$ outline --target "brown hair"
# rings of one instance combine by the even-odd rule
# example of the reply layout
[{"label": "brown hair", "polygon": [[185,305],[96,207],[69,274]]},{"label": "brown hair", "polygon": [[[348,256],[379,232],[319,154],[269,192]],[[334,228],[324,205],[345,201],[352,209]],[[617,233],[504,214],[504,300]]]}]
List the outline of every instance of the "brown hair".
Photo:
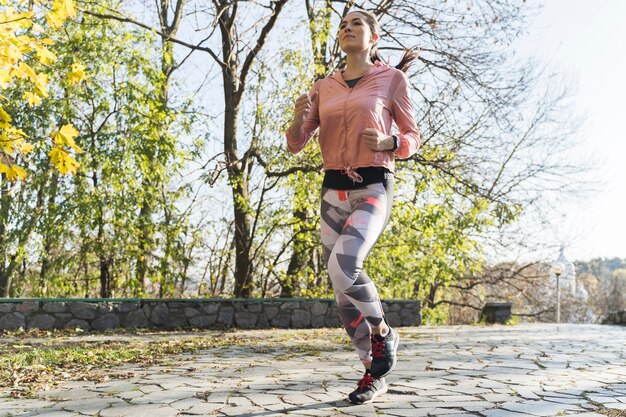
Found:
[{"label": "brown hair", "polygon": [[[403,54],[399,63],[394,67],[404,72],[406,72],[410,66],[418,57],[418,51],[414,48],[404,49]],[[370,11],[360,9],[351,11],[350,13],[355,12],[362,14],[365,18],[365,21],[368,25],[372,33],[380,35],[380,25],[376,16]],[[385,62],[375,46],[372,48],[370,58],[373,63],[377,61]]]}]

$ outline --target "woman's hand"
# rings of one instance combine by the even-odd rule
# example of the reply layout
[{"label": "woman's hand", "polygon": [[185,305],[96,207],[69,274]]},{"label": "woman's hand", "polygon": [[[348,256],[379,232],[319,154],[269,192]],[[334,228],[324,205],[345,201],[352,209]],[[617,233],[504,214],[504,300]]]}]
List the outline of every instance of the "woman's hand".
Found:
[{"label": "woman's hand", "polygon": [[302,95],[298,97],[295,103],[295,109],[294,124],[301,126],[311,110],[312,101],[314,100],[317,95],[317,91],[310,95],[307,93]]},{"label": "woman's hand", "polygon": [[376,151],[388,151],[394,148],[394,141],[393,137],[385,134],[375,129],[371,128],[368,128],[363,131],[362,136],[366,144],[371,150]]},{"label": "woman's hand", "polygon": [[289,129],[291,133],[294,138],[298,138],[300,135],[300,131],[303,124],[311,109],[312,102],[317,95],[317,91],[310,95],[307,93],[300,96],[296,99],[295,106],[295,113],[293,122]]}]

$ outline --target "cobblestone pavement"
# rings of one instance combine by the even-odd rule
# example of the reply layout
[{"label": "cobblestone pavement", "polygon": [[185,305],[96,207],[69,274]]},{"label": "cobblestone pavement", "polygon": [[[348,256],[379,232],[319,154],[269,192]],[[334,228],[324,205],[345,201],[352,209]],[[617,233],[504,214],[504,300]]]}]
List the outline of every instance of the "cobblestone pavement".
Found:
[{"label": "cobblestone pavement", "polygon": [[[112,380],[105,383],[69,382],[57,389],[38,393],[38,399],[12,399],[0,391],[0,416],[29,416],[66,417],[88,415],[104,417],[140,416],[159,417],[199,415],[266,417],[287,415],[294,416],[469,416],[502,417],[576,415],[581,416],[626,415],[626,326],[590,325],[533,325],[510,326],[465,326],[400,328],[401,342],[397,370],[388,377],[389,392],[373,404],[354,406],[345,401],[345,397],[354,387],[362,372],[355,354],[334,342],[319,340],[321,333],[336,338],[342,334],[341,329],[316,330],[258,330],[237,332],[257,337],[265,332],[282,336],[270,345],[232,346],[173,357],[167,365],[140,368],[124,367],[134,376],[123,380]],[[290,343],[295,336],[306,342]],[[207,337],[214,337],[215,332],[207,332]]]}]

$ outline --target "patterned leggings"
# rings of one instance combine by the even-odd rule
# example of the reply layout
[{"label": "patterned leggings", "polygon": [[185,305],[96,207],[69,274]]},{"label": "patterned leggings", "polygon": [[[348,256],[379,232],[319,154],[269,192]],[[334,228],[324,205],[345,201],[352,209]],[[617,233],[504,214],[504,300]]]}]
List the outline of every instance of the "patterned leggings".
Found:
[{"label": "patterned leggings", "polygon": [[323,247],[323,254],[334,289],[341,321],[349,336],[362,362],[367,366],[371,363],[370,325],[376,326],[380,324],[384,315],[379,297],[374,284],[362,268],[365,259],[382,233],[389,219],[393,201],[393,179],[387,179],[387,190],[382,183],[375,183],[362,188],[344,191],[322,188],[321,217],[321,236]]}]

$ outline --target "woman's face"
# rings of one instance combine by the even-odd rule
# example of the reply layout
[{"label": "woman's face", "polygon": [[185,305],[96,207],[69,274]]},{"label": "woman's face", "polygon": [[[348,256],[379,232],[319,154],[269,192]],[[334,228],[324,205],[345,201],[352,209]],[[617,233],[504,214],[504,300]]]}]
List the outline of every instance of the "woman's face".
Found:
[{"label": "woman's face", "polygon": [[378,38],[378,35],[372,33],[370,28],[365,19],[364,15],[358,12],[350,12],[342,21],[339,28],[339,41],[341,49],[347,54],[353,52],[360,52],[369,50]]}]

